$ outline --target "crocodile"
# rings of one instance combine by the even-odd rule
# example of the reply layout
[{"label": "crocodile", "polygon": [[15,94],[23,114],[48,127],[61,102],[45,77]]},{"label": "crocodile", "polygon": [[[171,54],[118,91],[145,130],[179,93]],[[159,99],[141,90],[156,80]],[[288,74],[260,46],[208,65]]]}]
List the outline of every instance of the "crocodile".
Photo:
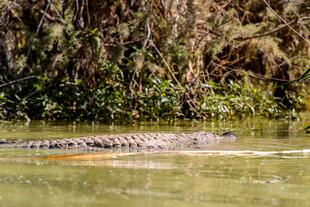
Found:
[{"label": "crocodile", "polygon": [[188,150],[202,149],[222,141],[234,141],[237,137],[231,132],[226,132],[221,135],[209,132],[199,131],[200,132],[180,133],[135,133],[129,134],[107,135],[86,136],[75,138],[69,138],[46,140],[20,141],[10,141],[2,139],[0,141],[0,148],[16,148],[39,149],[72,149],[92,151],[114,150],[129,151],[165,151]]}]

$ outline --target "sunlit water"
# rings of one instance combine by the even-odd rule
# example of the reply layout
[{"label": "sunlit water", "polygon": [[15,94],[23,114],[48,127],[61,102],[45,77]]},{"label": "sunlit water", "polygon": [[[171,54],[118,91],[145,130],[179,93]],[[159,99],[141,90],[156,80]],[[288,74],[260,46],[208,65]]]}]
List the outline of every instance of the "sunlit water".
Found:
[{"label": "sunlit water", "polygon": [[[139,154],[127,156],[114,156],[91,159],[76,159],[72,160],[60,159],[48,160],[40,158],[50,155],[81,153],[56,150],[27,150],[1,149],[0,154],[0,206],[147,206],[226,206],[310,206],[310,154],[306,153],[278,154],[261,156],[228,155],[184,154]],[[38,122],[27,124],[0,124],[0,138],[13,139],[35,139],[65,137],[74,137],[83,135],[147,131],[192,131],[203,130],[221,132],[232,129],[240,138],[234,143],[225,143],[210,147],[210,150],[245,150],[262,151],[310,149],[310,136],[305,134],[302,129],[310,120],[308,115],[300,121],[273,121],[261,119],[252,119],[243,121],[210,123],[190,122],[180,122],[169,125],[165,124],[142,124],[130,127],[120,126],[107,126],[71,124],[57,124]]]}]

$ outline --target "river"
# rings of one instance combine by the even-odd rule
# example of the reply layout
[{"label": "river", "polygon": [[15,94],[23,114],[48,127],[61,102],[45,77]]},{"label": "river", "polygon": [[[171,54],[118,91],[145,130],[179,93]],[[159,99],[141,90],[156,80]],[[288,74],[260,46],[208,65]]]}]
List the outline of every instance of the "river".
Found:
[{"label": "river", "polygon": [[[209,148],[213,152],[221,152],[240,151],[240,153],[225,154],[211,154],[207,151],[194,153],[167,153],[119,155],[84,158],[66,159],[60,157],[56,159],[44,159],[49,156],[62,155],[69,155],[82,152],[72,151],[50,150],[0,149],[0,206],[129,206],[167,206],[171,207],[216,206],[222,207],[246,206],[289,206],[310,206],[310,153],[306,149],[310,149],[310,135],[306,135],[303,131],[303,127],[310,122],[310,115],[306,113],[300,121],[280,120],[268,120],[259,118],[227,122],[198,122],[188,121],[176,122],[169,125],[165,123],[141,123],[130,127],[114,125],[78,124],[40,122],[22,123],[0,123],[0,138],[11,139],[35,139],[65,137],[72,137],[97,134],[154,131],[193,131],[202,130],[220,132],[231,130],[239,137],[237,141],[230,143],[223,143]],[[273,151],[284,151],[288,153],[267,153]],[[246,150],[252,153],[241,153]]]}]

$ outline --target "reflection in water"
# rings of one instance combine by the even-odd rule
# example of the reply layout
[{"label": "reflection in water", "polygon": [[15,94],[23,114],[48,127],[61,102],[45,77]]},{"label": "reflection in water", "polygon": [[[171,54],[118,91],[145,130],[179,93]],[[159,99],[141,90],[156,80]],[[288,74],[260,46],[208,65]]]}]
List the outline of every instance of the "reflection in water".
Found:
[{"label": "reflection in water", "polygon": [[128,161],[122,160],[95,160],[79,161],[75,160],[73,161],[60,161],[48,162],[51,164],[63,165],[68,166],[106,166],[114,168],[118,168],[139,169],[163,169],[161,170],[170,169],[176,169],[179,167],[173,163],[165,163],[150,161],[134,161],[126,160]]},{"label": "reflection in water", "polygon": [[227,131],[233,131],[239,136],[248,136],[256,138],[258,137],[269,138],[273,138],[277,137],[281,138],[294,137],[306,122],[310,122],[310,113],[305,115],[305,117],[302,121],[296,122],[290,121],[288,120],[278,121],[262,119],[252,119],[223,122],[225,121],[203,122],[198,122],[182,121],[174,122],[168,125],[165,123],[154,123],[154,125],[150,125],[150,123],[140,123],[132,126],[110,125],[112,126],[94,124],[66,123],[40,122],[37,121],[28,123],[0,123],[0,138],[13,139],[41,139],[71,137],[75,137],[89,135],[113,133],[141,132],[148,131],[212,131],[220,133]]},{"label": "reflection in water", "polygon": [[277,128],[276,132],[276,136],[274,137],[281,139],[289,138],[289,137],[293,136],[290,127],[291,129],[291,126],[289,122],[284,122],[286,123],[281,124],[279,128]]},{"label": "reflection in water", "polygon": [[[277,157],[230,157],[190,156],[152,155],[150,156],[122,157],[118,160],[107,161],[108,165],[83,165],[92,161],[73,161],[77,166],[67,165],[69,161],[53,161],[33,163],[0,163],[0,188],[2,200],[9,204],[17,206],[25,204],[29,198],[36,198],[31,201],[32,206],[53,206],[59,201],[59,205],[80,206],[161,206],[165,205],[172,206],[264,206],[289,206],[296,205],[301,206],[309,204],[306,198],[310,195],[310,188],[307,184],[309,180],[309,158],[303,159],[291,159],[279,161]],[[93,161],[101,163],[105,161]],[[14,199],[9,198],[15,195]]]}]

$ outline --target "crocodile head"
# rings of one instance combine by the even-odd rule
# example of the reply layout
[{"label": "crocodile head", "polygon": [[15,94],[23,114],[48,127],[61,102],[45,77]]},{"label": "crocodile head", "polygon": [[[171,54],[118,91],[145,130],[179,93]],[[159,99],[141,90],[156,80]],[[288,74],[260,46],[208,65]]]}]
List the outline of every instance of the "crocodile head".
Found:
[{"label": "crocodile head", "polygon": [[217,143],[221,141],[227,140],[228,141],[233,141],[237,138],[236,137],[232,132],[226,132],[219,136],[211,132],[198,131],[190,135],[193,137],[189,139],[189,143],[190,143],[195,147],[201,148],[207,146],[211,144]]},{"label": "crocodile head", "polygon": [[228,141],[233,141],[237,139],[236,135],[232,132],[230,131],[226,131],[228,132],[224,132],[221,136],[225,139],[230,140]]}]

